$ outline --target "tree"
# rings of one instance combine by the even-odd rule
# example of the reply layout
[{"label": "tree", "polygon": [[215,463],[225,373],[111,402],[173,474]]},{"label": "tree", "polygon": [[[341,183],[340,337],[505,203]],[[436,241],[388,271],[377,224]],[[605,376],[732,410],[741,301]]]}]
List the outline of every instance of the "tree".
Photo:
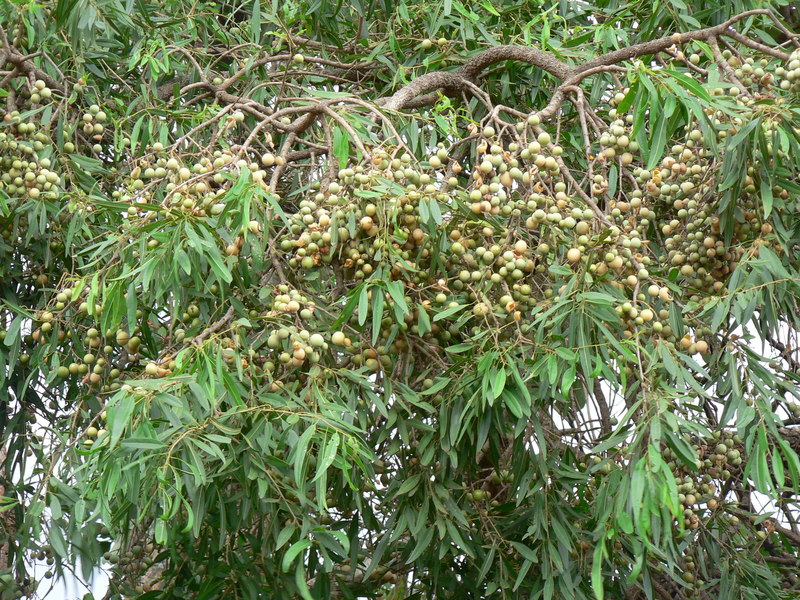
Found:
[{"label": "tree", "polygon": [[800,462],[800,262],[800,46],[793,3],[697,2],[642,2],[377,2],[41,1],[0,6],[0,267],[1,597],[36,596],[32,564],[46,560],[56,578],[105,566],[113,573],[109,598],[798,598]]}]

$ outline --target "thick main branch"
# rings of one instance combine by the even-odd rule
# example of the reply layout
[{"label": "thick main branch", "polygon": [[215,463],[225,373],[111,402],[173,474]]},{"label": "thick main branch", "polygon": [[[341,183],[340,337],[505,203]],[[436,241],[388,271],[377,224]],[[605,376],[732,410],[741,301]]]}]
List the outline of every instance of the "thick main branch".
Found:
[{"label": "thick main branch", "polygon": [[[589,74],[631,59],[659,53],[675,45],[693,41],[709,41],[721,36],[731,37],[741,42],[743,35],[731,29],[732,25],[746,18],[757,15],[771,15],[768,9],[757,9],[742,13],[716,26],[682,34],[676,34],[613,51],[579,65],[571,66],[551,55],[531,47],[515,45],[496,46],[480,52],[455,71],[435,71],[422,75],[401,88],[390,97],[378,100],[378,104],[389,110],[400,110],[404,108],[416,107],[435,100],[435,95],[422,95],[437,88],[453,95],[468,91],[468,84],[474,84],[482,72],[492,65],[507,60],[526,63],[538,67],[559,79],[563,83],[554,92],[554,98],[563,99],[563,94],[559,94],[561,86],[574,85]],[[426,99],[425,103],[419,101],[422,96]],[[779,58],[785,57],[781,52]]]}]

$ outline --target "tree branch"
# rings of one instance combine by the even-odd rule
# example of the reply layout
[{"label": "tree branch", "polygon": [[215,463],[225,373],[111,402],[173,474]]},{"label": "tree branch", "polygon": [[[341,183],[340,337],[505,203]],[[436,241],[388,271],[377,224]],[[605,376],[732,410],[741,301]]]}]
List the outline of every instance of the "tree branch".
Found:
[{"label": "tree branch", "polygon": [[634,58],[658,53],[676,44],[682,44],[692,41],[707,41],[711,38],[729,34],[729,28],[737,22],[754,15],[770,15],[770,11],[765,9],[755,9],[740,14],[717,26],[686,33],[677,33],[673,35],[623,48],[609,53],[585,63],[576,70],[581,71],[587,70],[602,65],[616,64]]}]

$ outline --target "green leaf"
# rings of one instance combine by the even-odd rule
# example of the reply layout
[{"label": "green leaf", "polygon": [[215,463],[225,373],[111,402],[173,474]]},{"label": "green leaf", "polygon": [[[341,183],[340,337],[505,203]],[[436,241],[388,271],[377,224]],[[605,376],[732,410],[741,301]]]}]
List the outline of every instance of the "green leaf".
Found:
[{"label": "green leaf", "polygon": [[56,495],[52,494],[48,496],[48,504],[50,511],[51,518],[55,521],[59,520],[63,515],[62,507],[61,503]]},{"label": "green leaf", "polygon": [[591,583],[593,591],[597,600],[603,600],[604,596],[604,584],[602,574],[602,566],[604,558],[606,557],[605,544],[603,540],[596,540],[596,544],[593,553],[591,575]]},{"label": "green leaf", "polygon": [[420,337],[431,331],[431,322],[426,310],[422,305],[418,305],[417,309],[418,313],[418,322],[417,324]]},{"label": "green leaf", "polygon": [[495,16],[500,17],[501,15],[489,0],[481,0],[481,5],[491,14]]},{"label": "green leaf", "polygon": [[774,202],[774,197],[773,197],[771,180],[765,170],[762,170],[760,185],[760,196],[764,211],[764,218],[768,218],[772,210]]},{"label": "green leaf", "polygon": [[306,575],[304,566],[302,562],[297,565],[295,573],[295,581],[301,596],[304,600],[315,600],[311,594],[306,581]]},{"label": "green leaf", "polygon": [[303,539],[296,542],[287,550],[282,559],[281,566],[283,572],[288,572],[293,562],[298,556],[312,545],[311,540]]},{"label": "green leaf", "polygon": [[511,541],[510,543],[519,554],[526,560],[530,561],[531,563],[538,564],[539,562],[539,558],[535,552],[527,546],[519,542]]},{"label": "green leaf", "polygon": [[108,408],[108,422],[111,434],[110,445],[112,448],[117,444],[129,422],[131,416],[135,405],[135,401],[132,394],[121,392],[121,396],[118,401]]},{"label": "green leaf", "polygon": [[275,546],[276,550],[282,548],[291,538],[297,530],[297,528],[293,522],[288,522],[283,528],[278,535]]},{"label": "green leaf", "polygon": [[432,386],[418,393],[421,396],[434,395],[452,383],[452,379],[447,377],[438,377],[434,382]]},{"label": "green leaf", "polygon": [[[653,126],[649,142],[649,156],[646,168],[650,171],[660,161],[667,141],[667,132],[668,118],[662,116],[656,120],[654,128]],[[651,99],[650,111],[658,110],[656,104]]]},{"label": "green leaf", "polygon": [[358,302],[358,309],[357,313],[359,326],[363,326],[366,322],[369,308],[369,289],[365,284],[361,289]]},{"label": "green leaf", "polygon": [[166,445],[159,440],[150,438],[136,437],[131,437],[123,440],[122,439],[121,446],[129,449],[152,450],[157,450],[162,448]]},{"label": "green leaf", "polygon": [[229,269],[225,266],[216,250],[213,250],[204,255],[209,259],[209,265],[216,276],[219,280],[226,283],[230,283],[233,279],[232,275]]},{"label": "green leaf", "polygon": [[437,529],[433,527],[424,527],[422,536],[419,538],[414,540],[415,544],[411,553],[406,560],[407,564],[413,563],[416,560],[427,550],[429,550],[430,543],[433,537],[433,533]]},{"label": "green leaf", "polygon": [[499,368],[492,382],[492,394],[493,398],[499,398],[503,391],[505,387],[507,376],[504,368]]},{"label": "green leaf", "polygon": [[713,100],[710,94],[696,81],[688,76],[671,69],[663,70],[664,74],[672,78],[680,84],[685,89],[691,92],[705,102],[713,105]]},{"label": "green leaf", "polygon": [[338,160],[339,169],[345,169],[349,161],[350,151],[350,134],[338,125],[332,128],[333,136],[333,147],[334,155]]},{"label": "green leaf", "polygon": [[61,527],[55,523],[53,523],[49,531],[49,541],[56,555],[62,558],[68,557],[68,553],[67,544]]},{"label": "green leaf", "polygon": [[23,319],[23,315],[18,315],[12,320],[11,324],[6,332],[4,343],[6,347],[11,347],[15,342],[19,340],[19,334],[21,326]]},{"label": "green leaf", "polygon": [[437,226],[442,224],[443,220],[442,214],[438,202],[434,199],[430,199],[428,203],[429,208],[431,216],[434,222]]},{"label": "green leaf", "polygon": [[409,307],[404,296],[404,288],[401,281],[391,281],[386,284],[386,288],[395,304],[396,317],[398,322],[402,321],[409,312]]},{"label": "green leaf", "polygon": [[522,565],[518,572],[512,590],[516,591],[525,579],[533,564],[530,560],[524,560]]},{"label": "green leaf", "polygon": [[468,306],[466,305],[455,305],[457,306],[450,307],[436,314],[433,318],[433,323],[456,314]]},{"label": "green leaf", "polygon": [[339,433],[334,432],[326,441],[317,461],[316,473],[312,482],[320,478],[334,462],[339,448],[340,438]]},{"label": "green leaf", "polygon": [[381,322],[383,318],[384,302],[384,294],[382,290],[375,289],[373,292],[372,313],[372,342],[373,346],[376,345],[381,332]]},{"label": "green leaf", "polygon": [[620,511],[615,515],[616,523],[619,527],[624,533],[629,535],[633,533],[633,522],[629,514],[624,511]]},{"label": "green leaf", "polygon": [[399,488],[396,493],[397,496],[405,495],[409,495],[413,493],[413,492],[419,484],[421,479],[421,474],[417,473],[406,478]]},{"label": "green leaf", "polygon": [[299,484],[303,482],[305,466],[307,459],[307,450],[312,438],[316,432],[316,426],[312,423],[300,437],[293,449],[293,465],[295,481]]},{"label": "green leaf", "polygon": [[470,350],[474,349],[474,345],[469,343],[460,343],[462,344],[457,344],[449,346],[444,350],[450,354],[458,354],[466,352]]},{"label": "green leaf", "polygon": [[697,456],[690,444],[679,435],[667,429],[665,440],[668,446],[673,450],[684,465],[693,471],[697,469]]},{"label": "green leaf", "polygon": [[501,396],[503,403],[512,415],[518,419],[520,419],[529,413],[525,406],[521,404],[515,394],[508,389],[505,389]]}]

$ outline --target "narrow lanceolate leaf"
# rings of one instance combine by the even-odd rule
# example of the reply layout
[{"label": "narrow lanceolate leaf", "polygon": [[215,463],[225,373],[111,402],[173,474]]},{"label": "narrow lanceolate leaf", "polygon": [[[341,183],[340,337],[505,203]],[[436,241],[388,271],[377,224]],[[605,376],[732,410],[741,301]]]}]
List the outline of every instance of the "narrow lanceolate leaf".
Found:
[{"label": "narrow lanceolate leaf", "polygon": [[339,448],[339,442],[340,438],[339,433],[334,432],[324,443],[317,461],[316,473],[312,481],[316,481],[333,463],[337,455]]},{"label": "narrow lanceolate leaf", "polygon": [[505,388],[506,382],[506,372],[504,368],[500,368],[495,375],[491,383],[492,387],[492,394],[494,398],[499,398]]},{"label": "narrow lanceolate leaf", "polygon": [[307,539],[296,541],[284,554],[282,560],[282,571],[287,572],[297,557],[303,552],[311,546],[311,541]]},{"label": "narrow lanceolate leaf", "polygon": [[348,163],[350,154],[350,138],[348,132],[339,126],[335,126],[333,129],[333,145],[334,155],[337,159],[339,168],[342,169],[346,167]]},{"label": "narrow lanceolate leaf", "polygon": [[604,584],[602,576],[602,570],[603,564],[606,554],[604,542],[603,540],[599,540],[596,544],[593,553],[592,558],[591,581],[592,589],[597,600],[603,600],[604,596]]},{"label": "narrow lanceolate leaf", "polygon": [[306,465],[308,457],[307,452],[312,439],[316,432],[316,426],[312,424],[306,429],[297,441],[293,449],[293,463],[295,480],[299,483],[303,480]]},{"label": "narrow lanceolate leaf", "polygon": [[381,322],[383,318],[384,306],[384,298],[382,290],[376,289],[373,294],[372,309],[372,345],[376,344],[381,332]]},{"label": "narrow lanceolate leaf", "polygon": [[363,326],[366,322],[369,308],[369,289],[365,284],[361,289],[358,299],[358,309],[357,313],[358,317],[358,323]]},{"label": "narrow lanceolate leaf", "polygon": [[130,394],[123,394],[119,397],[119,401],[114,406],[109,409],[110,415],[109,423],[111,436],[110,445],[114,446],[122,436],[125,430],[129,425],[129,421],[133,412],[135,404],[135,398]]}]

